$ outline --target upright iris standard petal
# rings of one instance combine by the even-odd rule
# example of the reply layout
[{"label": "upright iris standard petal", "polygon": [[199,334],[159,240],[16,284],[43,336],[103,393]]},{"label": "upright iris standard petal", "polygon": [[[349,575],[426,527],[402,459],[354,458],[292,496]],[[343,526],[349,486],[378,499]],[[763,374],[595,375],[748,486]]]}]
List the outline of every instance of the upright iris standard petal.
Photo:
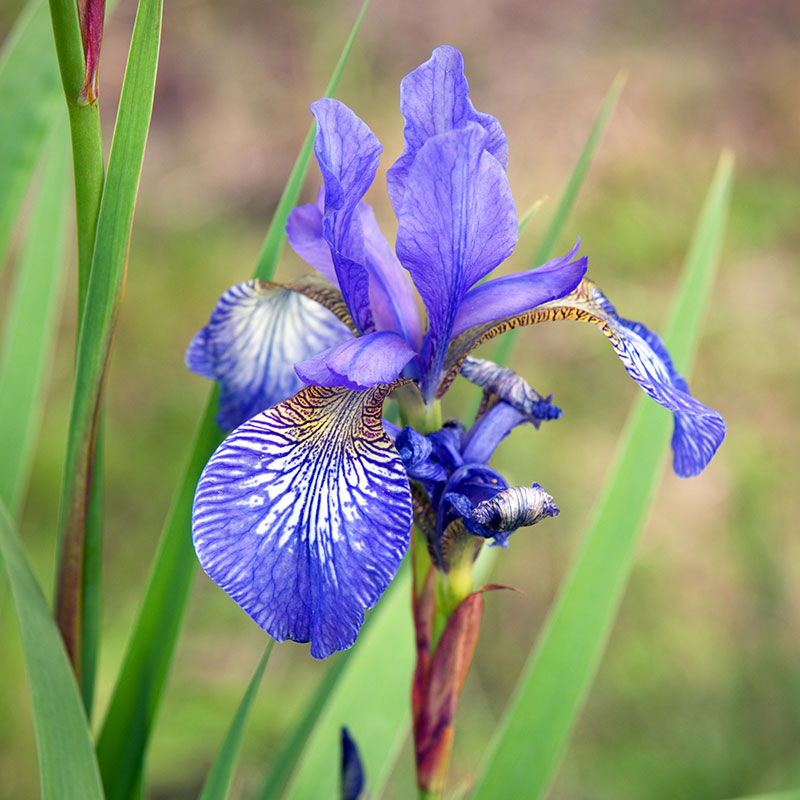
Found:
[{"label": "upright iris standard petal", "polygon": [[219,382],[220,392],[218,423],[223,430],[231,430],[259,412],[291,396],[304,385],[294,371],[294,364],[334,345],[353,338],[351,332],[326,308],[301,294],[252,280],[233,287],[223,294],[211,315],[209,323],[195,337],[186,352],[186,365],[196,373]]},{"label": "upright iris standard petal", "polygon": [[483,323],[518,314],[550,301],[561,298],[575,289],[585,275],[588,261],[586,257],[574,259],[579,244],[564,257],[551,260],[535,269],[493,279],[476,286],[466,293],[458,309],[452,336],[456,336],[470,328]]},{"label": "upright iris standard petal", "polygon": [[612,304],[593,281],[584,279],[575,291],[569,295],[520,315],[470,329],[454,340],[448,353],[444,376],[439,387],[439,394],[445,391],[470,352],[485,341],[512,328],[546,321],[573,320],[595,323],[610,341],[629,374],[651,398],[674,413],[675,426],[672,441],[674,472],[681,477],[690,477],[699,474],[707,465],[724,439],[726,428],[722,415],[690,396],[686,380],[676,371],[667,351],[659,337],[640,323],[620,318]]},{"label": "upright iris standard petal", "polygon": [[404,135],[406,149],[387,173],[388,190],[396,214],[400,215],[409,171],[419,151],[429,138],[476,123],[482,126],[487,132],[485,147],[505,169],[508,163],[508,145],[506,136],[498,120],[490,114],[477,112],[469,98],[469,88],[464,73],[463,57],[457,49],[446,45],[435,49],[430,59],[406,76],[401,83],[401,111],[405,120]]},{"label": "upright iris standard petal", "polygon": [[338,281],[353,319],[361,332],[370,332],[374,326],[369,300],[369,279],[366,264],[364,236],[359,207],[361,200],[374,179],[382,149],[380,143],[366,124],[351,110],[341,102],[325,98],[312,103],[311,110],[317,122],[314,151],[323,176],[325,194],[323,222],[323,235],[329,246]]},{"label": "upright iris standard petal", "polygon": [[340,386],[356,390],[365,389],[381,383],[391,383],[398,377],[403,368],[416,353],[398,333],[380,331],[343,342],[324,352],[296,365],[295,369],[299,377],[308,384],[331,387]]},{"label": "upright iris standard petal", "polygon": [[461,300],[468,289],[510,255],[517,241],[518,220],[507,177],[498,161],[485,150],[487,134],[478,124],[470,123],[465,128],[430,138],[421,148],[410,171],[397,234],[397,253],[403,266],[408,269],[428,311],[429,335],[426,369],[421,388],[427,400],[433,395]]},{"label": "upright iris standard petal", "polygon": [[353,644],[364,618],[364,610],[374,605],[394,576],[408,547],[412,516],[410,489],[402,462],[381,424],[382,402],[390,387],[383,386],[363,392],[310,387],[242,425],[225,440],[206,466],[198,485],[193,510],[193,540],[201,564],[208,574],[275,640],[311,641],[311,655],[322,659]]}]

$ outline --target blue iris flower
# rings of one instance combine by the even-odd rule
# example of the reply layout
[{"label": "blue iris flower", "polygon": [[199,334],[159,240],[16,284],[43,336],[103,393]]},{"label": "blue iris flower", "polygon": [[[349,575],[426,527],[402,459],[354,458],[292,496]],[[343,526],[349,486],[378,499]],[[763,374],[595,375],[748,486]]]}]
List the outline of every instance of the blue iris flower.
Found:
[{"label": "blue iris flower", "polygon": [[[511,372],[470,357],[472,349],[507,329],[542,321],[573,319],[595,323],[609,339],[630,374],[653,399],[675,412],[674,467],[679,476],[695,475],[704,468],[725,436],[722,417],[693,398],[658,337],[640,324],[621,318],[597,286],[584,277],[587,261],[576,249],[535,269],[482,281],[514,251],[519,223],[507,178],[508,142],[497,118],[475,110],[470,100],[460,52],[445,45],[401,82],[405,149],[387,173],[388,192],[398,221],[396,247],[392,250],[363,197],[374,180],[382,148],[371,129],[344,104],[327,98],[310,106],[317,123],[314,150],[325,184],[317,202],[294,209],[286,225],[290,244],[318,273],[286,285],[251,280],[227,291],[186,352],[189,368],[220,383],[219,424],[232,431],[210,460],[197,487],[193,512],[193,539],[202,568],[275,640],[311,641],[311,654],[320,659],[353,644],[364,618],[393,578],[408,547],[412,519],[433,515],[428,540],[435,563],[445,570],[453,522],[478,542],[488,537],[503,545],[513,529],[558,512],[550,497],[537,486],[511,488],[487,465],[498,443],[514,425],[558,417],[558,410]],[[431,409],[459,374],[484,387],[487,403],[469,432],[451,424],[425,437],[410,428],[399,431],[382,420],[383,400],[399,386],[416,394],[420,407]],[[422,320],[415,289],[427,314]]]}]

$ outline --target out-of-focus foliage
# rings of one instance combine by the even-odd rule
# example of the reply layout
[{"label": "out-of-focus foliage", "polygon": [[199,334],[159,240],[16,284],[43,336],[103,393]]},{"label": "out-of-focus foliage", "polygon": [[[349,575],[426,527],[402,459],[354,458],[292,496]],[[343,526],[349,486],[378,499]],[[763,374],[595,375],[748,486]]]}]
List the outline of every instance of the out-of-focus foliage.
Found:
[{"label": "out-of-focus foliage", "polygon": [[[704,3],[609,0],[563,4],[470,1],[460,7],[415,1],[402,5],[374,2],[338,95],[358,107],[385,145],[384,170],[401,148],[397,80],[445,40],[464,50],[476,105],[499,116],[511,142],[510,179],[521,210],[544,193],[554,198],[529,225],[511,268],[522,268],[543,233],[606,89],[620,66],[629,69],[628,85],[559,246],[565,249],[581,234],[591,273],[625,312],[659,330],[697,207],[721,145],[737,152],[737,179],[726,248],[691,385],[698,395],[727,416],[729,437],[709,470],[693,482],[666,477],[642,541],[628,594],[589,702],[551,794],[555,798],[704,798],[754,794],[800,784],[800,676],[798,500],[795,483],[800,470],[800,362],[791,352],[800,330],[797,209],[800,205],[800,110],[796,102],[800,9],[790,1]],[[97,706],[102,718],[160,531],[208,386],[182,368],[183,349],[223,290],[251,274],[270,215],[309,123],[308,104],[320,94],[357,9],[353,3],[204,2],[165,8],[164,46],[107,404],[106,594]],[[514,366],[566,410],[564,420],[513,437],[498,453],[498,465],[515,484],[537,479],[555,496],[563,513],[545,527],[517,537],[498,560],[493,579],[523,588],[525,596],[500,592],[488,598],[480,647],[461,703],[451,776],[454,785],[471,776],[517,676],[612,460],[621,426],[637,390],[595,330],[563,325],[534,327],[517,338]],[[265,643],[260,631],[207,580],[197,580],[183,640],[148,759],[154,798],[195,797]],[[74,319],[66,318],[54,367],[44,426],[20,531],[45,588],[51,584],[53,540],[71,380]],[[298,645],[276,647],[249,723],[234,791],[251,793],[326,669]],[[7,599],[0,608],[5,680],[0,699],[0,796],[36,796],[35,748],[13,609]],[[101,79],[104,114],[115,108],[135,4],[122,0],[106,31]],[[392,798],[411,795],[410,754],[390,780]],[[14,261],[0,282],[0,313],[5,314]],[[288,252],[277,270],[281,278],[303,269]],[[4,34],[18,4],[0,10]],[[460,388],[452,396],[471,408],[474,396]],[[393,218],[375,191],[381,223]]]}]

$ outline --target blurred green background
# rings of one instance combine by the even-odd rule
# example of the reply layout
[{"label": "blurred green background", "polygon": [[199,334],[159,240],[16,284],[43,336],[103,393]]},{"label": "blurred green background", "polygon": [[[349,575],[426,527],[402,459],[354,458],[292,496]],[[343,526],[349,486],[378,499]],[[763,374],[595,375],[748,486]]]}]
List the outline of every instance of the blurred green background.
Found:
[{"label": "blurred green background", "polygon": [[[734,149],[738,167],[727,241],[691,384],[697,397],[724,413],[730,433],[717,458],[700,478],[682,482],[666,470],[609,649],[550,797],[581,800],[719,798],[800,786],[800,431],[800,279],[796,255],[800,240],[800,5],[792,0],[645,0],[404,2],[373,0],[339,92],[385,143],[379,179],[369,196],[390,239],[395,228],[381,178],[402,147],[398,81],[443,42],[462,48],[476,106],[499,117],[511,141],[510,179],[520,210],[544,194],[552,198],[526,232],[506,270],[526,267],[610,83],[620,67],[630,71],[627,87],[557,250],[566,251],[580,234],[591,273],[624,315],[662,326],[695,218],[721,147]],[[183,350],[224,289],[250,276],[273,207],[309,123],[308,104],[320,94],[358,8],[354,1],[174,0],[166,4],[161,64],[107,401],[105,602],[98,710],[108,699],[160,531],[208,386],[183,368]],[[475,663],[461,703],[450,779],[454,789],[474,771],[587,521],[636,390],[600,333],[582,325],[545,325],[523,331],[517,340],[513,366],[566,410],[562,421],[519,432],[499,450],[495,464],[517,485],[536,479],[553,494],[562,510],[560,517],[515,535],[492,576],[525,592],[490,595]],[[149,759],[151,798],[194,798],[265,643],[264,636],[225,595],[199,574]],[[75,300],[70,286],[50,378],[48,404],[21,530],[45,588],[52,587],[54,535],[70,393]],[[327,665],[310,660],[306,647],[287,644],[275,649],[248,730],[234,796],[249,797]],[[38,795],[35,748],[13,607],[6,591],[0,601],[3,688],[0,694],[0,797],[25,799]],[[122,0],[104,34],[100,107],[110,133],[136,4]],[[412,754],[406,748],[387,797],[412,796]],[[474,403],[474,396],[462,386],[448,396],[452,414]],[[0,32],[6,34],[21,3],[14,0],[0,10]],[[304,270],[300,260],[286,252],[278,278]],[[0,281],[0,314],[13,281],[13,268]],[[319,176],[314,166],[306,197],[314,196]]]}]

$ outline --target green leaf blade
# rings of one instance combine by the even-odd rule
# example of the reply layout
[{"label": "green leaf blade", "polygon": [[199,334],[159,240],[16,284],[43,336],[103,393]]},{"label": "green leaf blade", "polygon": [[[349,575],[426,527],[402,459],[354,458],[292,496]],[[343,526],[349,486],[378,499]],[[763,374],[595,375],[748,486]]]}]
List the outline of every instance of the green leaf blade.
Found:
[{"label": "green leaf blade", "polygon": [[[613,468],[585,538],[561,588],[480,771],[473,796],[476,800],[501,796],[543,797],[547,792],[598,667],[630,572],[640,532],[656,489],[671,421],[668,413],[640,395],[631,414]],[[684,369],[697,341],[703,309],[707,303],[726,222],[733,163],[730,154],[722,154],[686,259],[683,277],[665,340],[679,369]]]},{"label": "green leaf blade", "polygon": [[80,798],[84,800],[102,800],[103,794],[88,725],[72,670],[46,601],[28,562],[4,505],[0,502],[0,552],[5,563],[16,608],[30,691],[39,761],[42,800],[62,800],[66,798]]},{"label": "green leaf blade", "polygon": [[236,761],[244,732],[244,728],[265,669],[274,645],[274,641],[270,640],[242,699],[232,722],[225,740],[206,779],[199,800],[224,800],[228,798]]},{"label": "green leaf blade", "polygon": [[595,154],[609,124],[627,79],[627,72],[621,71],[614,79],[605,97],[599,113],[593,125],[557,206],[553,218],[533,258],[533,266],[537,266],[549,258],[566,221],[571,212],[590,167]]},{"label": "green leaf blade", "polygon": [[69,154],[65,114],[54,131],[19,266],[18,277],[4,334],[0,363],[0,442],[0,498],[14,518],[18,517],[28,480],[41,412],[45,377],[52,353],[64,277],[66,219],[69,179]]},{"label": "green leaf blade", "polygon": [[[253,277],[263,280],[272,280],[285,243],[285,229],[289,214],[298,201],[301,189],[309,168],[315,132],[315,123],[312,122],[280,198],[267,232]],[[332,97],[337,88],[368,7],[371,0],[365,0],[345,43],[325,91],[325,97]]]},{"label": "green leaf blade", "polygon": [[[550,258],[555,244],[571,212],[590,167],[593,159],[612,117],[618,101],[627,80],[627,73],[619,72],[613,81],[605,97],[599,113],[592,127],[543,238],[534,255],[532,267],[539,266]],[[507,365],[511,356],[517,331],[509,331],[499,342],[494,360],[501,365]],[[539,209],[542,201],[537,201],[529,212],[524,215],[520,223],[520,233],[525,229],[531,218]]]},{"label": "green leaf blade", "polygon": [[[261,800],[275,800],[283,795],[301,757],[304,761],[298,773],[310,772],[319,777],[319,792],[333,791],[329,771],[333,765],[332,754],[338,753],[337,724],[358,724],[359,749],[363,738],[370,742],[366,757],[369,785],[373,796],[379,797],[395,766],[403,744],[410,732],[411,670],[403,677],[403,669],[413,670],[412,660],[404,661],[399,671],[395,672],[396,652],[402,649],[409,625],[410,580],[401,572],[386,592],[374,612],[369,615],[354,648],[337,654],[292,733],[287,737],[257,798]],[[371,707],[371,717],[380,717],[380,721],[368,719],[365,726],[362,720],[350,718],[347,704],[351,691],[346,684],[357,686],[375,682],[375,675],[379,675],[383,691]],[[475,563],[474,586],[481,586],[488,578],[497,557],[497,549],[484,547]],[[312,789],[306,779],[297,779],[303,782],[299,790],[293,785],[292,792]],[[351,666],[348,661],[357,653],[359,661]],[[391,683],[384,683],[385,675],[393,675]],[[364,704],[363,693],[354,704]],[[319,747],[332,748],[325,755]],[[317,742],[320,737],[326,740],[322,745]],[[316,727],[321,717],[320,731]],[[316,739],[310,741],[313,732]]]},{"label": "green leaf blade", "polygon": [[0,273],[4,265],[10,238],[26,192],[55,115],[59,109],[61,92],[58,69],[53,48],[53,37],[47,5],[43,0],[33,0],[26,7],[5,43],[0,60],[0,97],[4,98],[0,106],[0,165]]}]

